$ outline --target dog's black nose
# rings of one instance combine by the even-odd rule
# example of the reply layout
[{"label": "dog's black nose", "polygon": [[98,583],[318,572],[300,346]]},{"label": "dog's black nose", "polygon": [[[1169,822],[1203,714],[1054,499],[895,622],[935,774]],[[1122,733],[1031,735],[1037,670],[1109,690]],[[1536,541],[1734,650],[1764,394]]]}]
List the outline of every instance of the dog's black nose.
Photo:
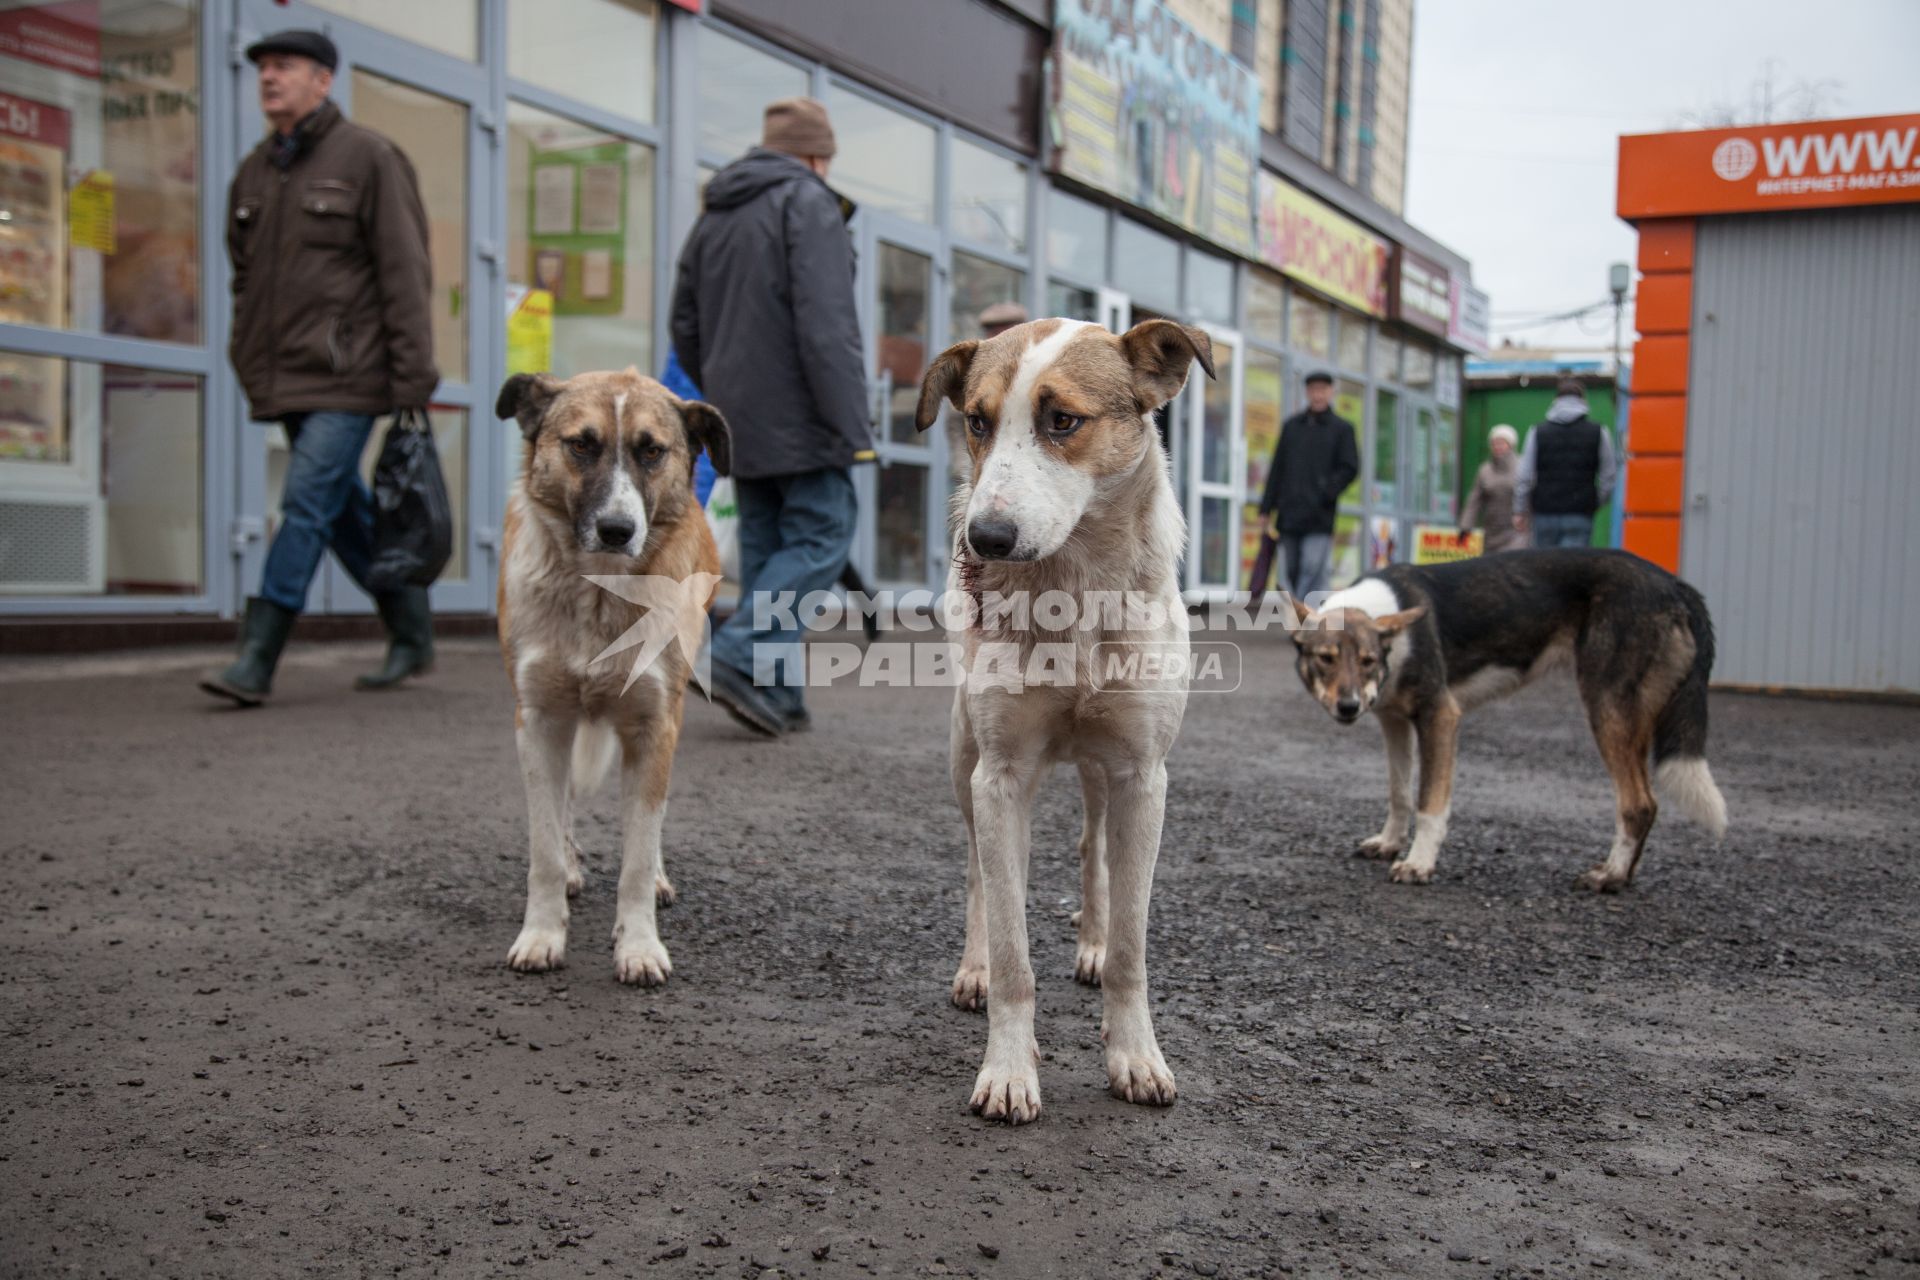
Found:
[{"label": "dog's black nose", "polygon": [[1018,537],[1018,527],[1009,521],[980,518],[970,522],[967,533],[968,542],[976,554],[985,559],[1005,559],[1013,553]]},{"label": "dog's black nose", "polygon": [[1336,704],[1336,712],[1344,720],[1351,720],[1357,718],[1361,710],[1360,702],[1356,699],[1339,699]]},{"label": "dog's black nose", "polygon": [[596,531],[603,546],[609,549],[623,549],[632,540],[636,527],[633,521],[624,517],[611,516],[601,518],[596,525]]}]

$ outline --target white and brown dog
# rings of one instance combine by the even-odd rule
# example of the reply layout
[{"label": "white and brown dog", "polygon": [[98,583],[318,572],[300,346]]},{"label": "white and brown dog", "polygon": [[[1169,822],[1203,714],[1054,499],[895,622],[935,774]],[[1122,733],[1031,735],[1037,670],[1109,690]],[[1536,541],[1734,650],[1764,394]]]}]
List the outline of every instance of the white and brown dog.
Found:
[{"label": "white and brown dog", "polygon": [[[949,584],[988,606],[963,635],[968,680],[957,693],[951,727],[951,774],[968,834],[967,942],[952,990],[956,1005],[988,1004],[988,1045],[970,1102],[976,1113],[1018,1124],[1041,1113],[1034,1026],[1035,992],[1025,915],[1032,803],[1053,763],[1072,760],[1080,769],[1085,803],[1078,975],[1103,986],[1107,1076],[1113,1094],[1137,1103],[1171,1104],[1177,1088],[1154,1035],[1147,995],[1145,939],[1151,881],[1160,843],[1167,782],[1165,763],[1185,713],[1188,628],[1177,577],[1187,531],[1151,414],[1180,391],[1195,360],[1212,376],[1211,343],[1203,332],[1163,320],[1148,321],[1117,337],[1093,324],[1051,318],[951,347],[933,363],[923,382],[915,423],[926,430],[949,401],[964,417],[972,472],[953,497],[955,570]],[[1029,653],[1041,644],[1073,648],[1071,679],[1034,684],[980,678],[987,651]],[[1048,593],[1063,593],[1084,612],[1099,592],[1152,606],[1084,626],[1085,614],[1050,632],[1039,623]],[[1101,662],[1146,648],[1180,657],[1172,679],[1101,678]],[[990,606],[1019,598],[1042,605],[1029,627],[1009,626]]]},{"label": "white and brown dog", "polygon": [[681,603],[704,613],[720,568],[716,545],[693,489],[694,457],[704,447],[720,475],[729,473],[729,433],[722,416],[708,405],[683,401],[631,368],[622,373],[589,373],[563,381],[546,374],[513,376],[499,391],[496,414],[517,419],[526,442],[522,472],[506,508],[498,605],[499,635],[516,702],[516,735],[528,802],[530,863],[524,924],[507,957],[513,969],[538,972],[563,964],[570,904],[584,883],[572,830],[573,804],[599,784],[618,749],[622,763],[624,849],[613,938],[616,975],[622,983],[665,983],[672,969],[656,925],[656,902],[673,900],[661,855],[662,826],[691,664],[683,646],[668,643],[628,687],[632,658],[599,661],[649,610],[589,580],[589,574],[666,584],[657,610],[684,584],[694,595]]}]

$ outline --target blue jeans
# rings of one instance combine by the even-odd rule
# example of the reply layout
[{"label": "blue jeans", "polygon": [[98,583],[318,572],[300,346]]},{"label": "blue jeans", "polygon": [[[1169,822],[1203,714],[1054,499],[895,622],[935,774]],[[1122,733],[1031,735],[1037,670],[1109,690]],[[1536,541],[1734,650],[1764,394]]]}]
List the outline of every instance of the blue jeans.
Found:
[{"label": "blue jeans", "polygon": [[1326,591],[1329,584],[1332,536],[1326,533],[1292,534],[1282,532],[1279,539],[1281,553],[1279,569],[1280,585],[1296,599],[1305,600],[1313,593]]},{"label": "blue jeans", "polygon": [[1532,517],[1532,538],[1534,548],[1586,547],[1591,544],[1593,521],[1591,516],[1575,514],[1537,514]]},{"label": "blue jeans", "polygon": [[329,545],[351,578],[364,589],[372,555],[373,501],[358,469],[375,420],[371,414],[319,411],[289,416],[283,422],[291,445],[281,501],[282,521],[267,553],[260,596],[281,607],[298,613],[304,607],[311,582]]},{"label": "blue jeans", "polygon": [[[856,500],[850,471],[830,468],[788,476],[735,480],[742,597],[734,615],[712,636],[712,658],[752,677],[781,711],[793,714],[802,708],[805,673],[804,646],[796,623],[779,614],[795,614],[808,594],[832,587],[845,567],[855,528]],[[755,626],[756,604],[763,615],[764,626]]]}]

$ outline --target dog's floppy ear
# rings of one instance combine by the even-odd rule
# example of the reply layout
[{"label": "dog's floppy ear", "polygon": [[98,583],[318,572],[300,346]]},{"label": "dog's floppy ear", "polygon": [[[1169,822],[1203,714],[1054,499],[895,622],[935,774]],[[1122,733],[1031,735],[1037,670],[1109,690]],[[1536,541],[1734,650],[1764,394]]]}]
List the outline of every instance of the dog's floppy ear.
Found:
[{"label": "dog's floppy ear", "polygon": [[1216,377],[1210,339],[1204,331],[1163,319],[1154,319],[1135,325],[1119,338],[1122,351],[1132,370],[1136,400],[1142,412],[1151,412],[1173,398],[1185,384],[1191,363],[1197,360],[1209,378]]},{"label": "dog's floppy ear", "polygon": [[690,439],[698,450],[704,447],[718,476],[730,476],[731,456],[730,429],[722,414],[710,404],[700,401],[683,401],[675,399],[675,404]]},{"label": "dog's floppy ear", "polygon": [[1392,614],[1373,619],[1374,630],[1384,639],[1389,639],[1401,632],[1425,615],[1428,611],[1426,605],[1421,605]]},{"label": "dog's floppy ear", "polygon": [[496,416],[501,419],[516,418],[525,439],[531,441],[537,436],[545,413],[561,389],[562,382],[547,373],[531,374],[523,373],[510,376],[502,386],[496,401]]},{"label": "dog's floppy ear", "polygon": [[916,430],[925,431],[938,417],[942,400],[951,402],[957,410],[962,408],[957,398],[964,385],[969,369],[980,344],[977,340],[967,340],[951,346],[936,359],[925,374],[915,414]]},{"label": "dog's floppy ear", "polygon": [[1302,634],[1309,620],[1313,617],[1314,611],[1303,601],[1289,593],[1283,592],[1282,594],[1293,616],[1292,620],[1286,623],[1285,629],[1297,647],[1302,645]]}]

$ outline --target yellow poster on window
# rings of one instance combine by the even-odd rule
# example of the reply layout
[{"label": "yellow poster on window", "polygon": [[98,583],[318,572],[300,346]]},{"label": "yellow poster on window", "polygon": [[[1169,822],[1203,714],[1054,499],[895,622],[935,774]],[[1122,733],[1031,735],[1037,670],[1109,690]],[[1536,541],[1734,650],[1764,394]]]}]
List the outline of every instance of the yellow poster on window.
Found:
[{"label": "yellow poster on window", "polygon": [[67,195],[71,245],[77,249],[89,249],[108,255],[116,253],[115,202],[115,185],[111,172],[92,170],[75,184]]},{"label": "yellow poster on window", "polygon": [[552,368],[554,296],[549,290],[510,285],[507,291],[507,374],[549,372]]}]

